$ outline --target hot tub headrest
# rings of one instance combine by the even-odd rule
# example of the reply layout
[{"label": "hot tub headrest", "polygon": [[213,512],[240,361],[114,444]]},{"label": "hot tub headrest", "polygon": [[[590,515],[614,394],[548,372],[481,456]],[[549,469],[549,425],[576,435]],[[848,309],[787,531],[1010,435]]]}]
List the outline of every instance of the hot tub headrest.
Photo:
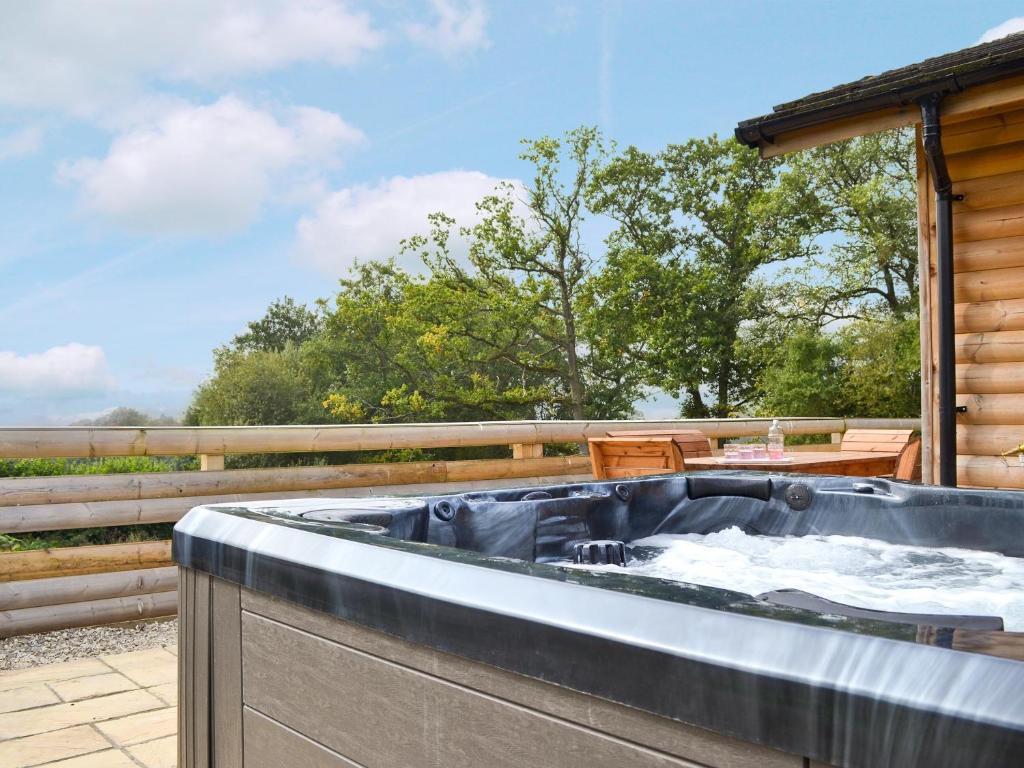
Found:
[{"label": "hot tub headrest", "polygon": [[368,526],[364,530],[375,528],[389,537],[415,541],[425,541],[428,507],[426,500],[415,498],[374,498],[370,499],[333,499],[320,506],[300,512],[297,516],[303,519],[322,523],[355,526]]},{"label": "hot tub headrest", "polygon": [[687,484],[687,497],[692,500],[710,497],[724,496],[743,497],[767,501],[771,498],[772,483],[770,478],[719,477],[715,476],[689,476]]}]

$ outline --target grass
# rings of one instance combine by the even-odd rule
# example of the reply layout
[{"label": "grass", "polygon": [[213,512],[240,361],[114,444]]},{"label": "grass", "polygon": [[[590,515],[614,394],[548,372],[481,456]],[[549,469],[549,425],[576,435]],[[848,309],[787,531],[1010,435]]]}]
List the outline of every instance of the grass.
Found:
[{"label": "grass", "polygon": [[94,459],[53,459],[49,458],[27,459],[10,459],[0,460],[0,477],[21,477],[97,474],[112,474],[192,470],[199,469],[198,457],[192,456],[170,457],[142,457],[109,457]]},{"label": "grass", "polygon": [[173,524],[169,523],[78,529],[20,534],[16,535],[0,534],[0,552],[17,552],[53,548],[161,540],[170,539]]}]

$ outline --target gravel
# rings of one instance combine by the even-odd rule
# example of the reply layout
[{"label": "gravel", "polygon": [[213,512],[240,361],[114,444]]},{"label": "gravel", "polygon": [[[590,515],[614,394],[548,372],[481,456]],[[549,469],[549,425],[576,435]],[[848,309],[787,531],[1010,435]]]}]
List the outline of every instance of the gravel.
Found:
[{"label": "gravel", "polygon": [[75,659],[161,647],[174,646],[177,642],[177,619],[165,619],[129,624],[68,629],[36,634],[19,636],[0,640],[0,670],[11,670],[67,661]]}]

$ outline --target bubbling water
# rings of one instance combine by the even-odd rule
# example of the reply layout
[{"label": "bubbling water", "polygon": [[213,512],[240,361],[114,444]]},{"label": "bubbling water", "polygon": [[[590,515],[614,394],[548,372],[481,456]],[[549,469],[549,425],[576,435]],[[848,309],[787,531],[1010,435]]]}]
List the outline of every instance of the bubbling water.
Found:
[{"label": "bubbling water", "polygon": [[896,545],[872,539],[843,536],[774,537],[749,535],[734,527],[713,534],[658,535],[631,542],[643,556],[630,562],[630,573],[756,594],[777,589],[799,589],[833,601],[870,609],[904,612],[1001,616],[1008,631],[1024,631],[1024,560],[977,550]]}]

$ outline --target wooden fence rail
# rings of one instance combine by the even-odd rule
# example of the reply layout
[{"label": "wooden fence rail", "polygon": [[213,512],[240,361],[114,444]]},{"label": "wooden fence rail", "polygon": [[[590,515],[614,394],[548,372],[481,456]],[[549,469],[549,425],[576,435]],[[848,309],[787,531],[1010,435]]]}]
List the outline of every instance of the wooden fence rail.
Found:
[{"label": "wooden fence rail", "polygon": [[[766,435],[771,419],[710,419],[702,420],[630,421],[545,421],[363,425],[232,427],[101,427],[0,428],[0,458],[60,457],[151,456],[257,453],[330,452],[381,450],[408,448],[445,448],[583,441],[616,429],[649,429],[698,428],[711,438]],[[847,420],[837,418],[783,418],[782,429],[793,435],[845,432]],[[856,420],[868,423],[886,423],[918,420]]]},{"label": "wooden fence rail", "polygon": [[[386,425],[328,425],[324,426],[96,428],[84,427],[0,428],[0,458],[91,458],[95,457],[201,455],[201,471],[43,477],[0,478],[0,534],[7,534],[178,521],[191,507],[211,503],[280,498],[422,494],[591,479],[587,456],[543,456],[544,444],[581,442],[615,429],[698,429],[714,440],[766,435],[771,419],[645,421],[548,421]],[[160,541],[0,553],[0,637],[72,626],[172,615],[177,605],[169,542]],[[250,453],[348,452],[404,448],[449,448],[509,445],[512,458],[224,470],[224,455]],[[918,428],[918,420],[790,418],[780,420],[787,435],[832,434],[834,444],[847,428]]]}]

